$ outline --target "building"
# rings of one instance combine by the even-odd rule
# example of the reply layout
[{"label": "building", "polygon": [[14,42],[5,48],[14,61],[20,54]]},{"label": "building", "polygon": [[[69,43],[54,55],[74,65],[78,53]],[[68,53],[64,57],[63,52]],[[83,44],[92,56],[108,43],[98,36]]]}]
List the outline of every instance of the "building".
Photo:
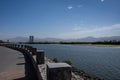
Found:
[{"label": "building", "polygon": [[29,41],[30,43],[34,42],[34,36],[29,36]]}]

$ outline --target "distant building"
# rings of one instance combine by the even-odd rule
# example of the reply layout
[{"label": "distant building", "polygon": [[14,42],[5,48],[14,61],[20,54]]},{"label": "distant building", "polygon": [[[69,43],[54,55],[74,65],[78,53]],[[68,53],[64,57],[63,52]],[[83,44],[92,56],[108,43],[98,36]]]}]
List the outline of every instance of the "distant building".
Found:
[{"label": "distant building", "polygon": [[7,43],[9,43],[9,40],[7,40]]},{"label": "distant building", "polygon": [[34,42],[34,36],[29,36],[29,41],[30,43]]}]

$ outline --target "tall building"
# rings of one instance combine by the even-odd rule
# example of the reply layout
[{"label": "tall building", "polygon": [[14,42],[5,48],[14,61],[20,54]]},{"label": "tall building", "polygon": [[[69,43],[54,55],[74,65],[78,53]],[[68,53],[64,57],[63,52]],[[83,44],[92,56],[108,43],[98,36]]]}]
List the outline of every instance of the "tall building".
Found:
[{"label": "tall building", "polygon": [[34,36],[29,36],[29,41],[30,43],[34,42]]}]

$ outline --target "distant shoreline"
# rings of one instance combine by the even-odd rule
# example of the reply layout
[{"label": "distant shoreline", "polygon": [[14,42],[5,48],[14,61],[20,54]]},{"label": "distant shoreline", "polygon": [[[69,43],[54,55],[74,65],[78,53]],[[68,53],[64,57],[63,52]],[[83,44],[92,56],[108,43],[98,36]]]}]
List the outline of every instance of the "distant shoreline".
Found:
[{"label": "distant shoreline", "polygon": [[89,46],[87,45],[91,46],[104,47],[119,47],[120,49],[120,45],[107,44],[64,44],[67,45],[78,45]]},{"label": "distant shoreline", "polygon": [[67,42],[63,43],[57,42],[35,42],[33,43],[24,43],[27,44],[58,44],[71,45],[84,45],[88,46],[86,45],[92,46],[105,47],[120,47],[120,43],[117,44],[117,43],[112,44],[108,43],[96,43],[82,42],[78,43],[74,42]]}]

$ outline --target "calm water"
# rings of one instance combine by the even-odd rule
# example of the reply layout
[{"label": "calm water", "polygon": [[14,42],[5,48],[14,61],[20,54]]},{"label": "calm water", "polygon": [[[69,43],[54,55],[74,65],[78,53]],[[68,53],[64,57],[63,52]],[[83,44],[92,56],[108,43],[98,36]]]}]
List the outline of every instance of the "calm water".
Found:
[{"label": "calm water", "polygon": [[40,50],[45,50],[45,56],[49,57],[50,58],[56,58],[61,61],[69,59],[70,60],[71,60],[74,66],[81,69],[94,76],[100,77],[105,79],[106,80],[120,80],[120,48],[114,47],[103,47],[91,46],[87,45],[89,46],[79,45],[68,45],[52,44],[35,44],[31,46],[38,48],[36,49]]}]

